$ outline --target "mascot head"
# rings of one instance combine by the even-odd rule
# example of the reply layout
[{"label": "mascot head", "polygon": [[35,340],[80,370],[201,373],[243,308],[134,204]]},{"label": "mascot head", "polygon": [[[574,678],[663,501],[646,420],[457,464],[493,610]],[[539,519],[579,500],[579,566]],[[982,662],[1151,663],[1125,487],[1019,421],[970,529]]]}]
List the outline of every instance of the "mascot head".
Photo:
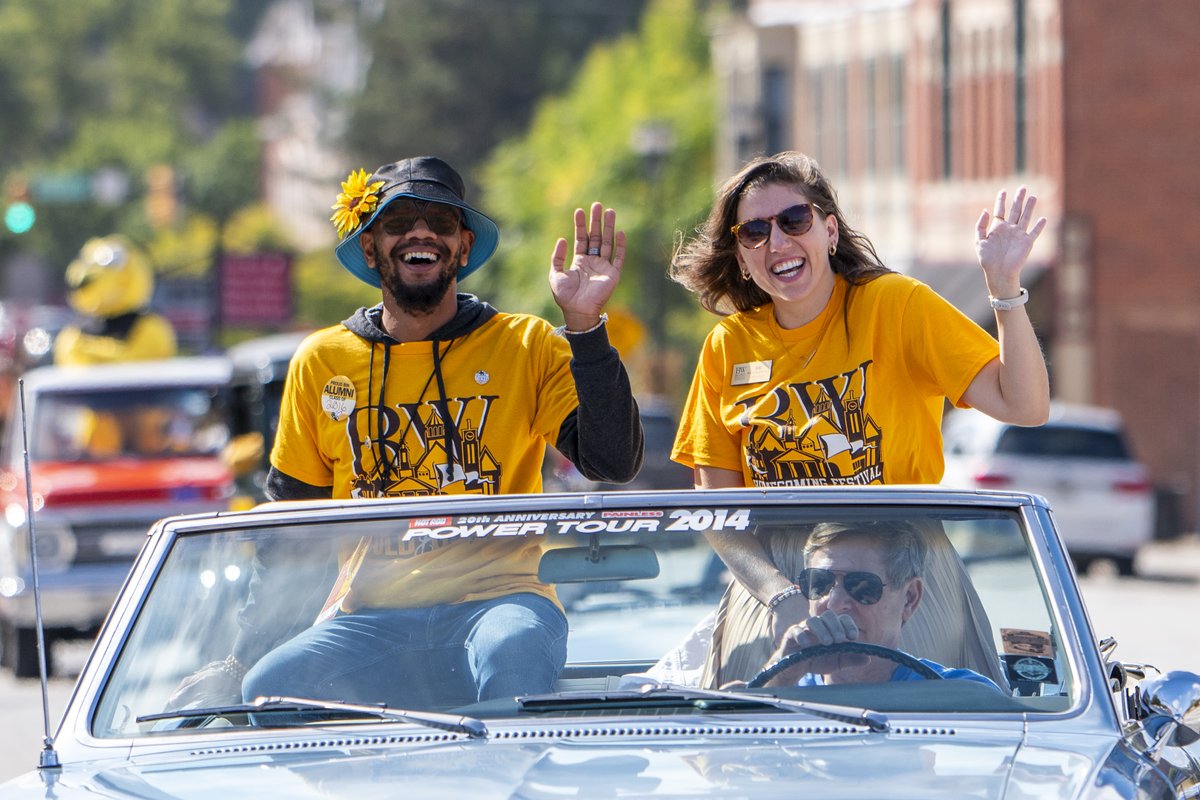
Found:
[{"label": "mascot head", "polygon": [[142,309],[149,304],[153,290],[153,273],[147,257],[121,235],[90,239],[82,248],[79,255],[68,267],[65,277],[70,305],[81,314],[92,317],[112,317]]}]

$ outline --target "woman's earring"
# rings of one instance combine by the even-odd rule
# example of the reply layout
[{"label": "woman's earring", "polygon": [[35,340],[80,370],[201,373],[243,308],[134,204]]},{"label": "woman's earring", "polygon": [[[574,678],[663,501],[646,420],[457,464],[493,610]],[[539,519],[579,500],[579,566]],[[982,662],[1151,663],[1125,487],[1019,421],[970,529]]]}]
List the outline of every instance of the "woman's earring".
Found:
[{"label": "woman's earring", "polygon": [[749,270],[743,266],[740,271],[741,278],[746,281],[750,280],[751,276]]},{"label": "woman's earring", "polygon": [[831,244],[829,248],[829,254],[831,257],[836,255],[836,244]]}]

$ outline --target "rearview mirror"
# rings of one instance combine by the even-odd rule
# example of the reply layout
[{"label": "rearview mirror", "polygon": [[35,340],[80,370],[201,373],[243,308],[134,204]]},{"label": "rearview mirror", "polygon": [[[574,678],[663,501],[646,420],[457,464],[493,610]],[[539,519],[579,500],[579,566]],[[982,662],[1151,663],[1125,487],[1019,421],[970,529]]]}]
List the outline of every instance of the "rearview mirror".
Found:
[{"label": "rearview mirror", "polygon": [[538,577],[541,582],[553,584],[598,581],[649,579],[659,576],[659,564],[655,550],[639,545],[593,545],[589,547],[557,548],[544,552],[539,562]]}]

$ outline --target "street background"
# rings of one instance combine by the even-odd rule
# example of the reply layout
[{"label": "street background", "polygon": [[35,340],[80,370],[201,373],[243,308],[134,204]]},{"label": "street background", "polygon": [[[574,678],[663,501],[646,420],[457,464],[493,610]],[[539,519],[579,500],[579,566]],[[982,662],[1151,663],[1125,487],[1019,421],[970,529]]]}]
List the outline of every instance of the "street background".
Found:
[{"label": "street background", "polygon": [[[67,306],[64,271],[91,237],[125,235],[154,263],[154,309],[170,319],[184,354],[216,352],[257,336],[335,324],[358,306],[378,303],[378,291],[349,278],[334,260],[330,206],[348,172],[427,152],[445,157],[465,176],[468,200],[497,219],[504,234],[495,258],[463,287],[499,308],[561,321],[545,283],[548,257],[556,237],[570,234],[570,213],[596,199],[616,207],[631,246],[608,326],[639,394],[677,415],[702,342],[716,320],[666,274],[676,235],[692,233],[711,207],[714,188],[753,156],[795,148],[819,159],[854,227],[870,238],[886,265],[921,279],[990,331],[996,325],[973,249],[974,222],[999,189],[1028,185],[1049,222],[1022,275],[1030,313],[1049,362],[1053,398],[1117,409],[1158,501],[1161,539],[1140,555],[1137,578],[1096,571],[1081,580],[1097,635],[1117,638],[1119,659],[1199,670],[1200,544],[1190,531],[1200,530],[1200,296],[1194,255],[1200,251],[1200,161],[1192,157],[1200,121],[1200,49],[1193,45],[1197,0],[1156,0],[1153,10],[1121,0],[911,0],[907,2],[782,0],[397,0],[349,3],[320,0],[235,0],[150,4],[140,0],[0,0],[0,417],[7,416],[11,385],[24,370],[50,361],[53,336],[76,317]],[[35,766],[43,729],[38,685],[0,674],[0,779]],[[65,675],[50,682],[50,717],[56,725],[87,647],[75,645],[57,654]]]}]

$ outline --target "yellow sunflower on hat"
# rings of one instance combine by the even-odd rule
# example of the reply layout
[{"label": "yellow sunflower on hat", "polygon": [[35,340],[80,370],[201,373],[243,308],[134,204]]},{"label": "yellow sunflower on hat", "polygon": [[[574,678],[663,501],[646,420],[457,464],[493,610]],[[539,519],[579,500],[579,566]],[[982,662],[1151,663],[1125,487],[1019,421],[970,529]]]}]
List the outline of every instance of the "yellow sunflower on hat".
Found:
[{"label": "yellow sunflower on hat", "polygon": [[385,184],[382,180],[368,183],[369,177],[364,168],[350,173],[346,180],[341,183],[342,192],[338,196],[336,201],[331,207],[335,213],[330,217],[338,232],[339,238],[343,238],[358,227],[363,216],[371,214],[377,206],[379,199],[377,192]]}]

